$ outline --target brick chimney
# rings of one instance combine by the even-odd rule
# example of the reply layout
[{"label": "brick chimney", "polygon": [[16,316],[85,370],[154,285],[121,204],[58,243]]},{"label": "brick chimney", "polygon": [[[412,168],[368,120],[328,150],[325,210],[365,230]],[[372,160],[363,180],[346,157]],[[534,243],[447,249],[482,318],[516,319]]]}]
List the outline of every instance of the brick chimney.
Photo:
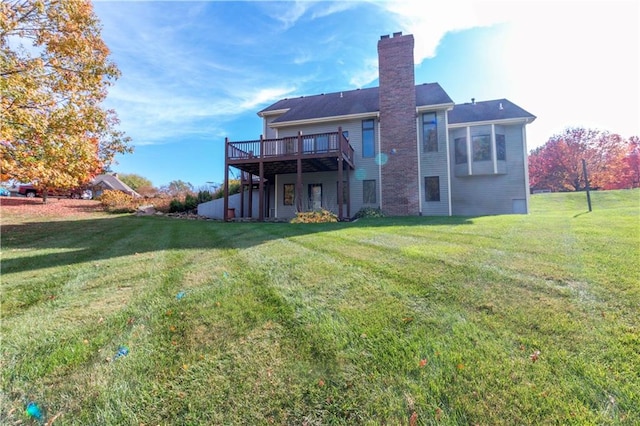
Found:
[{"label": "brick chimney", "polygon": [[404,35],[395,32],[392,37],[382,36],[378,42],[379,72],[379,96],[381,152],[388,156],[388,160],[381,170],[381,178],[382,208],[385,213],[391,215],[418,215],[420,199],[418,183],[418,170],[416,116],[416,102],[414,64],[414,39],[412,35]]}]

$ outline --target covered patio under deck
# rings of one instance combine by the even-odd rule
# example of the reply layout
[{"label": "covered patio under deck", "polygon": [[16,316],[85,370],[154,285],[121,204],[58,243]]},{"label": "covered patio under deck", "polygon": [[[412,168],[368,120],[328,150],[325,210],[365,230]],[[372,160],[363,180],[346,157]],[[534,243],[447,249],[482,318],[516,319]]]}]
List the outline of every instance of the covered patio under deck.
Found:
[{"label": "covered patio under deck", "polygon": [[[262,139],[251,141],[232,142],[225,138],[224,212],[228,211],[229,168],[233,167],[243,172],[243,183],[247,183],[250,189],[257,183],[259,190],[259,214],[258,221],[265,221],[265,184],[275,182],[275,175],[297,173],[295,201],[297,211],[305,211],[302,193],[303,184],[302,177],[303,173],[337,171],[338,189],[338,216],[340,220],[350,216],[349,171],[354,169],[354,151],[339,126],[337,132],[303,135],[300,131],[297,136],[274,139]],[[343,209],[344,181],[347,186],[347,211],[345,217]],[[248,210],[251,218],[251,203]],[[248,196],[250,204],[253,196]],[[241,189],[246,185],[241,184]]]}]

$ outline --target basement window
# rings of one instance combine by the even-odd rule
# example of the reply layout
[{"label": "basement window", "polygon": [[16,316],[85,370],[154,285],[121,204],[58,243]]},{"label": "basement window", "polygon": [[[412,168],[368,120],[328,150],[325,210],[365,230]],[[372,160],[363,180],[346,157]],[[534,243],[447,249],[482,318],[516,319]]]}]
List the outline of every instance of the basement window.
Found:
[{"label": "basement window", "polygon": [[436,202],[440,201],[440,191],[439,176],[429,176],[425,178],[425,200],[428,202]]},{"label": "basement window", "polygon": [[377,202],[376,193],[376,180],[363,180],[363,204],[374,204]]},{"label": "basement window", "polygon": [[295,185],[293,184],[284,184],[283,192],[284,194],[283,204],[286,206],[290,206],[294,205],[295,193]]}]

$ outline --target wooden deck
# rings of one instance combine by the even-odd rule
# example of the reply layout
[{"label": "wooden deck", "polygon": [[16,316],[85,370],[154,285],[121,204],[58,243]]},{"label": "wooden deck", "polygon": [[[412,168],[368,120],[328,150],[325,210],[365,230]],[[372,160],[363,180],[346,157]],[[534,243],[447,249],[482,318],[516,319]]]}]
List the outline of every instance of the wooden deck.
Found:
[{"label": "wooden deck", "polygon": [[341,158],[352,170],[354,166],[353,160],[354,154],[353,148],[340,132],[332,132],[273,139],[265,139],[235,142],[226,141],[226,160],[228,165],[259,177],[260,162],[263,164],[263,178],[271,181],[276,174],[297,173],[298,169],[297,160],[302,160],[302,173],[325,171],[338,171],[337,159]]},{"label": "wooden deck", "polygon": [[[225,188],[228,188],[228,179],[229,167],[233,167],[243,172],[243,181],[252,183],[257,180],[259,186],[260,202],[260,220],[264,220],[264,185],[275,184],[275,176],[279,174],[297,174],[296,197],[299,203],[298,210],[303,212],[302,198],[302,177],[303,173],[334,171],[338,173],[338,182],[342,182],[344,173],[348,176],[348,171],[354,169],[354,151],[348,140],[344,136],[341,128],[336,132],[323,133],[304,135],[300,132],[297,136],[274,139],[265,139],[261,137],[260,140],[232,142],[225,138]],[[339,188],[339,217],[343,219],[342,208],[342,188]],[[228,207],[228,194],[225,193],[225,212]]]}]

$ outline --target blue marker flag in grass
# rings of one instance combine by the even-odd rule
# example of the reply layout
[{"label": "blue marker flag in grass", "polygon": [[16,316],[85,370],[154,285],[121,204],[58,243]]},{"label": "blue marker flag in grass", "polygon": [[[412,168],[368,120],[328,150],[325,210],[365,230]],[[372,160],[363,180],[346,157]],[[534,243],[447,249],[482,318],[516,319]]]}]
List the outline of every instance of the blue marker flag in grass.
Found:
[{"label": "blue marker flag in grass", "polygon": [[176,296],[177,301],[178,300],[180,300],[187,294],[184,291],[180,291]]},{"label": "blue marker flag in grass", "polygon": [[115,359],[128,355],[129,351],[129,349],[125,346],[120,346],[116,354],[113,359],[115,360]]},{"label": "blue marker flag in grass", "polygon": [[27,404],[26,412],[28,416],[33,418],[39,421],[43,421],[43,416],[41,411],[37,404],[34,402],[29,402],[28,406]]}]

